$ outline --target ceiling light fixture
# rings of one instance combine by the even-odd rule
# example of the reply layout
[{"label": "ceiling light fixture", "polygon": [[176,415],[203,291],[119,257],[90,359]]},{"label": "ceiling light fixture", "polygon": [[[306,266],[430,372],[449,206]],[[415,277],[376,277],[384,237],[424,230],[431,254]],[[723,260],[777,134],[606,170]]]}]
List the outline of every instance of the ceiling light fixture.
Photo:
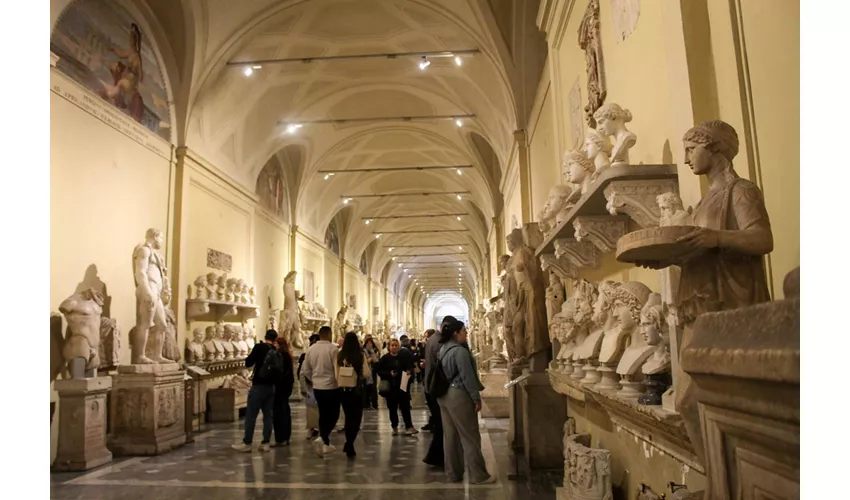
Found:
[{"label": "ceiling light fixture", "polygon": [[400,58],[419,58],[427,56],[433,59],[446,58],[453,58],[456,65],[460,66],[463,63],[458,63],[459,56],[473,56],[481,53],[480,49],[475,48],[473,49],[460,49],[437,51],[424,51],[367,53],[357,54],[304,57],[290,58],[277,58],[252,60],[230,61],[226,63],[229,66],[240,66],[266,64],[303,63],[343,61],[370,59],[385,59],[394,60]]},{"label": "ceiling light fixture", "polygon": [[369,225],[371,222],[371,220],[367,219],[365,222],[366,225]]},{"label": "ceiling light fixture", "polygon": [[420,70],[424,70],[432,63],[426,58],[428,57],[423,55],[419,64],[419,68]]},{"label": "ceiling light fixture", "polygon": [[456,65],[458,66],[462,66],[463,62],[462,58],[459,56],[455,56],[454,60]]},{"label": "ceiling light fixture", "polygon": [[388,250],[388,252],[392,252],[393,251],[393,247],[389,247]]},{"label": "ceiling light fixture", "polygon": [[246,77],[250,77],[253,73],[254,71],[252,67],[248,66],[246,66],[243,71],[243,73]]},{"label": "ceiling light fixture", "polygon": [[456,126],[459,128],[463,126],[463,122],[459,119],[456,119],[455,122]]},{"label": "ceiling light fixture", "polygon": [[457,173],[458,175],[462,175],[462,171],[461,169],[457,169]]},{"label": "ceiling light fixture", "polygon": [[392,260],[395,261],[396,259],[396,257],[392,257]]},{"label": "ceiling light fixture", "polygon": [[458,201],[462,200],[462,197],[459,193],[457,196],[457,200],[460,200]]},{"label": "ceiling light fixture", "polygon": [[324,176],[324,180],[328,180],[330,176],[331,175],[327,174]]},{"label": "ceiling light fixture", "polygon": [[376,234],[375,237],[376,239],[380,238],[381,234]]},{"label": "ceiling light fixture", "polygon": [[298,123],[291,123],[286,126],[286,132],[291,135],[294,134],[299,129],[303,127],[303,125]]},{"label": "ceiling light fixture", "polygon": [[463,219],[459,216],[457,216],[457,221],[461,221]]},{"label": "ceiling light fixture", "polygon": [[343,204],[348,204],[350,200],[350,198],[343,198]]}]

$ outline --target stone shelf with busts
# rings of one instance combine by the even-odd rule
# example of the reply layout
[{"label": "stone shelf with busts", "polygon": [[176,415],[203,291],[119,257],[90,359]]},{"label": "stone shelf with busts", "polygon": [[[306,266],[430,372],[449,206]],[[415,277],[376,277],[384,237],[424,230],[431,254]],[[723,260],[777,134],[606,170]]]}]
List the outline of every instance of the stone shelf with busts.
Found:
[{"label": "stone shelf with busts", "polygon": [[536,251],[536,256],[555,252],[555,240],[574,239],[577,231],[574,224],[578,218],[588,216],[611,216],[621,213],[629,216],[642,226],[657,225],[657,220],[660,215],[655,202],[657,196],[663,193],[678,190],[678,177],[676,165],[669,164],[650,165],[632,165],[612,166],[604,169],[563,217],[558,216],[558,223],[546,237]]},{"label": "stone shelf with busts", "polygon": [[647,442],[704,475],[704,468],[698,461],[684,425],[683,417],[678,413],[659,406],[640,405],[636,399],[618,396],[616,391],[598,389],[592,385],[583,385],[566,373],[550,368],[547,372],[551,385],[555,391],[566,396],[580,404],[585,404],[589,401],[593,401],[605,410],[613,424]]},{"label": "stone shelf with busts", "polygon": [[229,302],[225,301],[204,299],[186,299],[186,318],[187,322],[196,321],[243,323],[259,316],[259,305]]}]

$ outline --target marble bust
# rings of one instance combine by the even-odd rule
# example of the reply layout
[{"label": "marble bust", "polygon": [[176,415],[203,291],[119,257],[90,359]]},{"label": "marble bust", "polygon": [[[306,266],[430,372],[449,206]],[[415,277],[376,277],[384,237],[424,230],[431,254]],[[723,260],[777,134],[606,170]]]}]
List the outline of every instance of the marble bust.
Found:
[{"label": "marble bust", "polygon": [[100,363],[99,352],[102,307],[104,303],[102,293],[90,288],[84,291],[73,294],[62,302],[59,309],[67,321],[67,328],[62,348],[62,354],[72,378],[81,378],[93,376]]},{"label": "marble bust", "polygon": [[249,287],[247,283],[243,279],[239,279],[237,283],[238,297],[238,302],[242,304],[248,304],[249,302],[248,291]]},{"label": "marble bust", "polygon": [[615,103],[606,103],[594,112],[594,117],[597,122],[597,130],[606,135],[614,137],[614,142],[611,153],[611,166],[623,166],[629,164],[629,149],[635,145],[637,139],[636,135],[628,130],[625,124],[632,120],[632,115],[630,111]]},{"label": "marble bust", "polygon": [[204,299],[211,300],[216,300],[217,282],[218,277],[215,273],[211,272],[206,274],[205,295]]},{"label": "marble bust", "polygon": [[247,357],[249,351],[247,343],[244,338],[244,330],[242,326],[234,326],[235,331],[231,339],[235,349],[235,356],[240,359]]},{"label": "marble bust", "polygon": [[546,306],[548,322],[551,324],[554,318],[562,309],[565,298],[565,290],[563,284],[560,279],[554,271],[550,269],[549,276],[549,285],[546,291]]},{"label": "marble bust", "polygon": [[[575,312],[573,318],[574,327],[575,347],[571,356],[573,361],[571,373],[572,379],[581,380],[584,376],[584,362],[581,358],[580,351],[587,339],[590,329],[594,327],[594,306],[598,299],[599,292],[597,286],[583,279],[575,282],[574,289],[576,290],[575,297]],[[564,371],[571,371],[567,369]]]},{"label": "marble bust", "polygon": [[574,189],[584,194],[588,191],[593,180],[594,166],[593,162],[581,151],[570,151],[565,154],[564,161],[565,168],[570,183],[574,185]]},{"label": "marble bust", "polygon": [[551,188],[546,202],[540,213],[538,214],[539,226],[542,232],[547,236],[551,233],[573,205],[572,199],[574,193],[577,193],[570,184],[556,184]]},{"label": "marble bust", "polygon": [[215,360],[217,361],[224,360],[226,356],[226,353],[223,340],[224,336],[224,327],[222,323],[217,323],[214,325],[213,336],[213,342],[215,346],[216,351],[216,355]]},{"label": "marble bust", "polygon": [[196,364],[203,361],[205,357],[204,346],[204,330],[201,328],[195,328],[193,332],[193,339],[187,343],[186,352],[186,359],[187,363]]},{"label": "marble bust", "polygon": [[218,276],[216,283],[216,299],[220,301],[225,301],[227,289],[227,280],[228,282],[227,273]]},{"label": "marble bust", "polygon": [[657,196],[656,201],[659,207],[661,214],[659,224],[660,227],[671,226],[688,226],[692,225],[691,214],[684,209],[682,200],[677,193],[669,192]]},{"label": "marble bust", "polygon": [[256,295],[255,286],[251,285],[248,290],[248,304],[256,304]]},{"label": "marble bust", "polygon": [[239,301],[238,296],[238,292],[237,287],[239,279],[233,278],[227,278],[226,282],[225,301],[237,303]]},{"label": "marble bust", "polygon": [[596,385],[600,380],[601,375],[598,371],[598,359],[605,332],[615,329],[618,319],[614,314],[616,290],[621,284],[610,280],[606,280],[597,285],[598,294],[593,305],[593,315],[592,319],[593,325],[591,332],[577,351],[577,359],[582,360],[584,364],[583,368],[585,375],[581,383],[587,385]]},{"label": "marble bust", "polygon": [[245,324],[243,327],[242,339],[246,342],[247,352],[250,353],[256,343],[256,339],[254,333],[254,328],[249,324]]},{"label": "marble bust", "polygon": [[[651,293],[650,289],[641,282],[632,281],[621,284],[612,291],[615,303],[613,316],[615,319],[613,327],[605,330],[599,357],[599,371],[602,377],[600,383],[596,385],[596,389],[620,389],[619,376],[617,369],[624,353],[626,339],[639,336],[638,324],[640,320],[640,313]],[[640,366],[639,361],[634,367]],[[636,354],[630,351],[629,355]]]},{"label": "marble bust", "polygon": [[217,346],[215,340],[215,326],[208,326],[205,331],[204,343],[204,361],[209,362],[215,361],[217,359],[219,351],[217,350]]},{"label": "marble bust", "polygon": [[193,283],[195,287],[195,299],[206,299],[206,277],[203,275],[199,275]]},{"label": "marble bust", "polygon": [[652,348],[652,352],[641,368],[642,373],[649,375],[665,372],[670,369],[670,358],[668,332],[666,330],[665,316],[660,294],[652,294],[641,312],[641,338],[646,345]]},{"label": "marble bust", "polygon": [[228,324],[223,327],[223,338],[222,343],[224,347],[225,355],[225,360],[231,360],[236,358],[238,354],[238,343],[240,335],[238,328],[234,325]]},{"label": "marble bust", "polygon": [[585,154],[587,158],[593,161],[594,165],[594,172],[591,178],[594,180],[606,169],[612,165],[609,157],[612,151],[612,146],[608,136],[595,129],[590,128],[587,132],[585,143]]}]

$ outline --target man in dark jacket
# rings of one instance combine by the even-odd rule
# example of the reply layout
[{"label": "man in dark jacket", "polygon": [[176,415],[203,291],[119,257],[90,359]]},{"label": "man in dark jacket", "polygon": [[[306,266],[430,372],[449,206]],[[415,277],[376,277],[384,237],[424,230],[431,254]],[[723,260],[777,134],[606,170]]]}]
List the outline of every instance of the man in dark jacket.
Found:
[{"label": "man in dark jacket", "polygon": [[260,411],[262,411],[264,420],[263,425],[263,440],[259,447],[259,451],[269,451],[269,444],[273,429],[273,411],[275,388],[277,380],[262,376],[262,368],[270,351],[275,349],[274,343],[278,336],[276,330],[268,330],[265,335],[265,342],[256,344],[245,361],[245,366],[249,368],[254,367],[252,382],[252,386],[248,394],[246,412],[244,437],[241,443],[232,445],[233,449],[243,452],[250,452],[252,448],[252,442],[256,421]]}]

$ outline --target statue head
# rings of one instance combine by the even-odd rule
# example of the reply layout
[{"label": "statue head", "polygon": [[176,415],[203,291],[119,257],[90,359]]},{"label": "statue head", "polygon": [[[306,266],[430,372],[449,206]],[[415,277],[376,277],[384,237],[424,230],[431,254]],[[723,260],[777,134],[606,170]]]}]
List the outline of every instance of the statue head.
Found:
[{"label": "statue head", "polygon": [[587,176],[595,171],[595,164],[581,151],[571,150],[566,153],[564,157],[563,164],[564,174],[567,181],[573,184],[581,184]]},{"label": "statue head", "polygon": [[225,326],[221,323],[216,323],[214,326],[214,338],[219,340],[223,339],[224,327]]},{"label": "statue head", "polygon": [[243,279],[239,279],[237,282],[237,290],[238,290],[243,293],[247,293],[248,289],[248,284]]},{"label": "statue head", "polygon": [[519,248],[523,245],[522,231],[519,227],[511,231],[506,238],[507,248],[512,254]]},{"label": "statue head", "polygon": [[501,271],[506,269],[508,261],[510,260],[510,255],[506,255],[499,256],[499,270]]},{"label": "statue head", "polygon": [[194,342],[199,343],[201,343],[204,339],[204,329],[202,328],[195,328],[193,331],[193,338]]},{"label": "statue head", "polygon": [[214,339],[215,337],[215,327],[211,325],[211,326],[206,327],[205,334],[205,340],[210,341]]},{"label": "statue head", "polygon": [[217,280],[217,286],[220,288],[225,288],[227,284],[228,279],[226,273],[225,273],[221,275],[220,275]]},{"label": "statue head", "polygon": [[597,123],[597,129],[604,134],[614,136],[620,129],[624,128],[624,124],[632,120],[632,114],[628,109],[624,109],[619,105],[615,103],[606,103],[596,110],[594,117]]},{"label": "statue head", "polygon": [[657,196],[656,201],[661,213],[662,218],[669,217],[676,213],[677,211],[684,210],[683,203],[679,195],[673,192],[668,192]]},{"label": "statue head", "polygon": [[206,280],[205,276],[202,275],[197,277],[195,281],[192,283],[197,287],[202,287],[206,284]]},{"label": "statue head", "polygon": [[284,281],[286,283],[294,283],[297,273],[297,271],[291,271],[285,276]]},{"label": "statue head", "polygon": [[609,156],[612,150],[612,146],[608,136],[595,129],[591,128],[588,129],[585,141],[585,153],[588,158],[594,158],[601,153]]},{"label": "statue head", "polygon": [[164,238],[163,233],[159,229],[153,228],[149,228],[146,232],[145,237],[145,243],[154,249],[161,249],[164,243]]},{"label": "statue head", "polygon": [[251,296],[255,296],[256,292],[255,291],[255,286],[253,285],[248,288],[248,294]]},{"label": "statue head", "polygon": [[215,284],[217,280],[217,277],[215,273],[211,272],[206,275],[206,283],[211,286]]},{"label": "statue head", "polygon": [[241,336],[241,327],[234,325],[229,324],[224,326],[224,340],[233,340],[238,341]]},{"label": "statue head", "polygon": [[610,280],[605,280],[598,285],[598,295],[596,300],[593,304],[593,312],[592,321],[598,326],[603,326],[607,321],[610,314],[612,313],[616,297],[616,290],[621,284]]},{"label": "statue head", "polygon": [[238,283],[239,280],[235,278],[230,278],[226,281],[227,285],[227,289],[232,292],[238,289],[237,287]]},{"label": "statue head", "polygon": [[640,282],[631,281],[621,284],[613,290],[614,301],[615,303],[618,327],[624,330],[630,330],[639,324],[641,311],[648,298],[652,292],[647,286]]},{"label": "statue head", "polygon": [[663,330],[663,306],[660,293],[652,293],[643,307],[640,314],[640,323],[641,333],[645,342],[649,345],[658,345],[662,340],[661,333]]},{"label": "statue head", "polygon": [[592,320],[594,308],[593,307],[598,298],[599,293],[597,287],[584,279],[578,281],[574,281],[575,299],[575,307],[574,320],[577,325],[583,325]]},{"label": "statue head", "polygon": [[713,120],[704,122],[688,130],[683,137],[685,153],[685,163],[689,165],[695,174],[702,175],[709,173],[713,169],[731,169],[733,160],[739,150],[739,141],[737,133],[733,127],[727,123],[720,120]]}]

